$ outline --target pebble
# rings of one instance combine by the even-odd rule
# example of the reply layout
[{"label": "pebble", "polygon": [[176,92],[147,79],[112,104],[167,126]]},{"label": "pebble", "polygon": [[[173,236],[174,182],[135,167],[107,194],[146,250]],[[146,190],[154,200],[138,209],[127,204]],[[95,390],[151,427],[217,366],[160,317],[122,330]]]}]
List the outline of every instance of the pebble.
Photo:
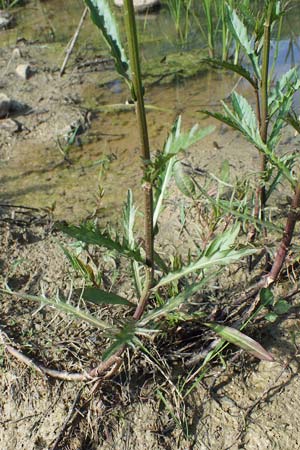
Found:
[{"label": "pebble", "polygon": [[0,129],[4,130],[10,133],[13,133],[18,132],[22,130],[22,124],[19,122],[15,120],[9,118],[1,121],[0,122]]},{"label": "pebble", "polygon": [[21,50],[17,47],[15,47],[12,52],[12,57],[16,59],[19,58],[23,57],[22,56]]},{"label": "pebble", "polygon": [[5,118],[8,114],[10,110],[11,104],[11,100],[9,97],[2,93],[0,93],[0,118]]},{"label": "pebble", "polygon": [[[152,9],[159,6],[161,2],[159,1],[161,0],[133,0],[134,8],[136,12],[141,13],[146,11],[147,10]],[[114,0],[115,5],[119,7],[122,7],[124,3],[124,0]]]},{"label": "pebble", "polygon": [[7,28],[12,22],[13,18],[10,14],[2,10],[0,10],[0,30],[3,29]]},{"label": "pebble", "polygon": [[16,74],[21,78],[24,80],[28,80],[31,74],[30,64],[19,64],[16,69]]}]

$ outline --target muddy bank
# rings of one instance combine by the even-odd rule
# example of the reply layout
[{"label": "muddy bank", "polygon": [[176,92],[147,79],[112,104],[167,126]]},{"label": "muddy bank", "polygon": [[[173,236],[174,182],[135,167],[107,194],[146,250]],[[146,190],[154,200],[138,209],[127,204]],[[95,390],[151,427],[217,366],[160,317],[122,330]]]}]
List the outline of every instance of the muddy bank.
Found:
[{"label": "muddy bank", "polygon": [[[140,195],[140,163],[138,153],[138,137],[134,112],[125,103],[128,96],[125,86],[112,75],[111,68],[107,69],[101,64],[91,71],[74,68],[60,79],[57,66],[49,65],[48,54],[33,46],[25,44],[20,49],[21,57],[13,57],[13,50],[0,50],[2,90],[9,98],[26,106],[26,113],[12,113],[9,118],[17,123],[17,128],[9,127],[7,120],[1,119],[1,182],[5,187],[1,193],[1,202],[52,209],[56,219],[80,220],[96,212],[101,217],[109,216],[111,210],[119,209],[125,199],[124,186],[133,189],[138,200]],[[201,108],[217,108],[218,100],[227,96],[235,82],[230,76],[209,73],[205,70],[201,76],[186,79],[176,74],[174,82],[167,84],[152,84],[157,74],[152,76],[146,92],[147,113],[151,145],[154,152],[161,148],[176,117],[182,113],[184,129],[188,129],[196,123],[204,127],[214,122],[204,118]],[[215,132],[189,151],[190,162],[202,170],[217,171],[224,159],[229,159],[234,174],[256,165],[257,153],[235,133],[215,124]],[[27,61],[33,73],[29,80],[22,80],[15,74],[16,66]],[[106,191],[100,205],[98,196],[99,185]]]},{"label": "muddy bank", "polygon": [[[178,356],[180,352],[195,347],[194,353],[201,343],[201,330],[182,347],[179,328],[177,334],[170,334],[171,341],[159,347],[160,359],[148,341],[150,356],[144,355],[138,350],[128,353],[122,370],[118,376],[103,382],[97,394],[92,394],[88,384],[81,393],[82,384],[49,379],[42,377],[5,352],[1,354],[0,362],[2,395],[0,404],[1,414],[0,444],[2,449],[52,449],[58,437],[60,449],[140,449],[144,448],[163,449],[207,449],[219,450],[297,448],[300,434],[298,415],[300,400],[298,344],[300,324],[297,313],[300,299],[297,293],[290,299],[294,306],[278,323],[267,326],[262,322],[261,327],[256,324],[255,336],[275,357],[276,362],[270,363],[257,361],[235,349],[227,355],[225,367],[215,363],[183,402],[179,386],[191,370],[182,358],[182,376]],[[38,363],[60,370],[77,371],[87,370],[97,364],[99,351],[104,345],[97,330],[48,308],[39,309],[39,304],[4,296],[1,301],[1,337]],[[57,290],[66,297],[83,282],[70,267],[59,244],[70,245],[70,241],[64,236],[51,231],[51,218],[42,212],[27,212],[18,208],[10,222],[4,219],[11,216],[2,214],[1,227],[1,244],[5,257],[1,259],[1,274],[12,288],[38,295],[42,291],[48,296],[56,295]],[[234,274],[236,270],[231,269],[212,284],[220,284],[229,296],[226,301],[231,301],[230,294],[241,288]],[[110,284],[116,270],[112,259],[104,260],[100,252],[98,256],[99,268],[105,279]],[[129,291],[122,276],[114,279],[113,290],[128,297]],[[101,317],[108,321],[113,310],[109,307],[102,309]],[[290,291],[293,284],[291,279],[276,295]],[[180,230],[175,226],[173,236],[179,242]],[[213,290],[216,303],[223,293],[218,290]],[[249,276],[245,275],[244,284],[249,283]],[[167,210],[163,222],[170,217]],[[66,418],[68,426],[64,428]]]}]

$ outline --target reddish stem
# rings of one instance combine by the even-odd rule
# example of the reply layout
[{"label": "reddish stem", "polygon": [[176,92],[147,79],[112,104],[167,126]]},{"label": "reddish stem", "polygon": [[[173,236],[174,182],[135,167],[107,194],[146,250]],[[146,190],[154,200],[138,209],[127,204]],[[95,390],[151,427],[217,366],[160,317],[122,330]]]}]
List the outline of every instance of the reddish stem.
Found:
[{"label": "reddish stem", "polygon": [[287,220],[282,240],[278,249],[274,262],[267,278],[271,283],[276,280],[279,274],[285,260],[293,235],[295,226],[297,221],[299,217],[300,197],[300,180],[297,184],[289,213],[288,214]]}]

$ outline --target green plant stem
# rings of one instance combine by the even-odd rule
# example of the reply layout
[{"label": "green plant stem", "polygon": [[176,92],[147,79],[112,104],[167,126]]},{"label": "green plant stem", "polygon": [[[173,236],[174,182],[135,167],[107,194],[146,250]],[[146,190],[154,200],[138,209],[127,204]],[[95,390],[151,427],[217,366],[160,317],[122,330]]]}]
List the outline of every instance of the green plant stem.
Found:
[{"label": "green plant stem", "polygon": [[[267,143],[268,127],[269,118],[268,113],[268,88],[269,68],[270,46],[271,19],[273,7],[273,1],[270,1],[267,12],[266,19],[264,25],[263,49],[262,60],[262,68],[261,91],[261,110],[260,133],[263,142]],[[265,154],[260,153],[260,160],[261,182],[259,189],[260,206],[263,214],[265,206],[266,200],[266,192],[263,180],[266,168],[267,159]]]},{"label": "green plant stem", "polygon": [[139,57],[138,43],[134,9],[132,0],[124,0],[125,15],[125,22],[131,68],[132,74],[131,74],[133,93],[140,136],[141,148],[141,156],[143,160],[143,168],[144,180],[143,184],[144,198],[144,222],[145,244],[146,261],[148,265],[146,269],[146,279],[143,293],[136,311],[134,315],[134,319],[139,319],[143,313],[144,309],[146,305],[153,282],[154,252],[153,212],[153,191],[152,184],[147,173],[147,168],[151,159],[147,125],[145,108],[144,103],[144,92],[142,82],[141,71]]},{"label": "green plant stem", "polygon": [[210,58],[214,58],[214,37],[213,33],[212,14],[212,10],[211,0],[204,0],[203,3],[204,12],[206,20],[207,26],[207,32],[208,50],[209,56]]}]

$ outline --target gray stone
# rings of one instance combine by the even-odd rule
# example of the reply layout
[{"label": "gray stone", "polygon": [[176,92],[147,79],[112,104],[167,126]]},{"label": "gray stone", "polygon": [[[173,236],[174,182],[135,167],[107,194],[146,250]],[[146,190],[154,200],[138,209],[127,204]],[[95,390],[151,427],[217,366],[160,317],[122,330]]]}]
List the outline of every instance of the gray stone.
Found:
[{"label": "gray stone", "polygon": [[16,69],[16,74],[21,78],[24,80],[28,80],[32,72],[31,73],[30,65],[28,64],[19,64]]},{"label": "gray stone", "polygon": [[11,101],[9,97],[2,93],[0,93],[0,118],[4,118],[8,116],[10,109],[11,105]]},{"label": "gray stone", "polygon": [[12,22],[13,21],[13,17],[8,13],[6,11],[0,10],[0,30],[3,29],[7,28]]},{"label": "gray stone", "polygon": [[[145,12],[147,10],[152,9],[159,6],[161,2],[159,1],[161,0],[134,0],[133,2],[135,11],[139,13]],[[114,0],[115,5],[119,7],[122,7],[124,2],[123,0]]]},{"label": "gray stone", "polygon": [[9,133],[13,133],[18,132],[22,130],[22,126],[21,123],[15,120],[9,118],[0,121],[0,129],[7,131]]},{"label": "gray stone", "polygon": [[9,112],[14,115],[17,115],[28,114],[28,113],[31,109],[27,104],[20,102],[16,100],[11,99],[10,101],[10,105]]}]

